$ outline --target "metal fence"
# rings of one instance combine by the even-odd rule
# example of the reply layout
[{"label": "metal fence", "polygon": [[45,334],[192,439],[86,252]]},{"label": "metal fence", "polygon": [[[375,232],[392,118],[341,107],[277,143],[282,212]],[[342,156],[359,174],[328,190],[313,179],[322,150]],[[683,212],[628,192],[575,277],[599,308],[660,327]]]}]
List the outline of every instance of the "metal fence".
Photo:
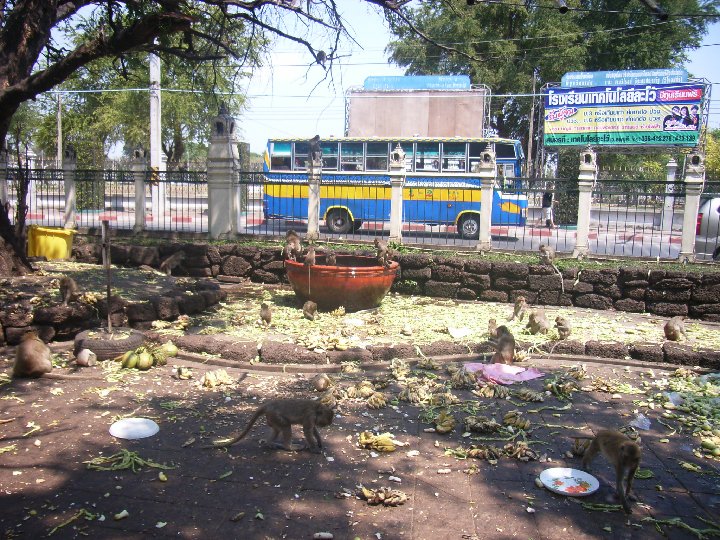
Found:
[{"label": "metal fence", "polygon": [[[596,255],[677,258],[680,250],[686,191],[682,182],[600,179],[593,188],[589,244],[590,252]],[[27,223],[58,227],[64,226],[66,209],[65,181],[70,174],[74,180],[76,202],[75,221],[79,227],[99,227],[102,220],[109,220],[115,229],[133,229],[136,225],[136,172],[120,170],[86,170],[68,171],[45,169],[25,171],[29,179]],[[541,243],[553,246],[559,252],[573,252],[576,240],[578,192],[576,179],[524,179],[507,180],[502,193],[528,200],[525,223],[506,223],[496,217],[491,227],[492,247],[506,251],[535,252]],[[241,234],[279,239],[290,227],[301,233],[306,230],[308,184],[296,179],[287,181],[269,180],[260,172],[238,172],[235,178],[232,195],[238,210],[236,231]],[[145,191],[144,226],[145,230],[208,233],[208,192],[206,172],[171,171],[154,174],[148,171],[144,177]],[[479,210],[480,188],[465,185],[448,197],[448,183],[426,183],[414,188],[409,176],[404,195],[413,189],[422,190],[422,197],[413,196],[405,204],[405,220],[402,227],[403,242],[412,245],[473,249],[478,240],[461,236],[455,221],[458,206],[471,201]],[[370,241],[374,236],[389,236],[390,186],[386,179],[369,180],[359,177],[347,183],[321,182],[321,198],[335,198],[338,207],[350,206],[350,198],[363,200],[362,216],[349,216],[339,211],[320,214],[321,239]],[[699,215],[696,251],[699,257],[707,259],[720,252],[720,182],[708,182],[705,187]],[[285,215],[267,216],[266,200],[275,193],[283,193]],[[8,200],[14,209],[21,170],[7,169]],[[543,194],[553,194],[554,228],[543,216]]]}]

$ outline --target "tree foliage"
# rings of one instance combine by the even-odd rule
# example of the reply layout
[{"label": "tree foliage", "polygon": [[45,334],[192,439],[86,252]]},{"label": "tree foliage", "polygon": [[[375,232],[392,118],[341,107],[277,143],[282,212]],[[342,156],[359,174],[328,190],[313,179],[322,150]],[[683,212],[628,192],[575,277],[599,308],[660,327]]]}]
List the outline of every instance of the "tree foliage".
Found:
[{"label": "tree foliage", "polygon": [[[718,0],[659,0],[671,17],[665,22],[657,20],[639,0],[567,0],[570,11],[562,15],[550,0],[500,0],[496,2],[478,2],[469,6],[465,0],[436,0],[416,3],[402,12],[391,16],[391,28],[397,39],[387,47],[392,61],[407,68],[409,74],[469,74],[473,83],[489,85],[494,94],[530,94],[533,84],[533,72],[537,73],[537,90],[545,83],[558,82],[564,72],[677,67],[686,62],[686,51],[698,46],[712,19],[708,15],[718,15]],[[500,97],[492,101],[492,124],[502,135],[526,139],[531,99]]]},{"label": "tree foliage", "polygon": [[[720,182],[720,129],[717,129],[707,134],[706,154],[705,167],[707,180],[716,183]],[[718,188],[716,187],[713,191],[714,191]]]}]

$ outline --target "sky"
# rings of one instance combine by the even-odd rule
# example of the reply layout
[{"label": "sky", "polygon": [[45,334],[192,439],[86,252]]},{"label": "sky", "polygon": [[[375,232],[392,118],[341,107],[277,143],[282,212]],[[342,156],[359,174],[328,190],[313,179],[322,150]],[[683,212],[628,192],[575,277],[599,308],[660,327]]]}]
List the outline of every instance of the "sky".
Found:
[{"label": "sky", "polygon": [[[309,138],[317,133],[323,137],[343,135],[345,119],[344,95],[350,87],[362,85],[367,76],[403,75],[403,69],[388,63],[385,48],[392,37],[381,12],[363,2],[355,0],[339,0],[338,5],[357,44],[346,43],[341,52],[345,57],[339,59],[328,78],[323,80],[327,74],[318,64],[310,65],[311,58],[307,49],[302,49],[287,41],[277,42],[267,66],[255,71],[247,86],[249,101],[248,109],[238,116],[241,139],[250,143],[251,151],[261,153],[270,137],[292,137]],[[686,66],[691,76],[704,78],[711,82],[714,96],[710,110],[711,116],[709,122],[711,128],[720,128],[720,62],[716,61],[720,50],[720,23],[714,23],[703,41],[703,46],[689,53],[690,63]]]}]

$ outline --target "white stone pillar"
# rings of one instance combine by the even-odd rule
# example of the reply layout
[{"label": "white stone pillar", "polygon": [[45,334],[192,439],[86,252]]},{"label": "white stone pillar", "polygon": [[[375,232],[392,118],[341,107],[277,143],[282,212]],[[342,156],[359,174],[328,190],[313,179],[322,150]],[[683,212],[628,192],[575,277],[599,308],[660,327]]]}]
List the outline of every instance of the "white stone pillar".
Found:
[{"label": "white stone pillar", "polygon": [[134,182],[134,221],[133,232],[138,233],[144,231],[146,227],[146,186],[145,181],[147,169],[147,163],[144,149],[140,148],[136,148],[133,152],[133,157],[131,163],[131,170],[133,174]]},{"label": "white stone pillar", "polygon": [[322,166],[322,159],[312,159],[305,163],[308,174],[308,219],[306,239],[309,241],[315,241],[319,239],[319,222],[320,200],[320,189]]},{"label": "white stone pillar", "polygon": [[488,144],[487,148],[482,152],[480,161],[475,167],[475,171],[479,174],[481,181],[481,197],[480,214],[478,251],[489,251],[491,248],[491,225],[494,189],[497,175],[496,160],[496,155],[494,149]]},{"label": "white stone pillar", "polygon": [[573,253],[573,257],[578,258],[586,257],[589,253],[589,234],[592,199],[592,190],[595,184],[597,177],[597,160],[596,153],[589,147],[581,153],[581,158],[579,171],[578,182],[579,195],[576,240],[576,245]]},{"label": "white stone pillar", "polygon": [[666,166],[666,185],[664,201],[661,218],[661,230],[669,232],[672,230],[675,197],[673,195],[675,186],[674,183],[676,178],[677,162],[671,157]]},{"label": "white stone pillar", "polygon": [[74,229],[76,225],[76,213],[77,203],[75,175],[76,171],[76,153],[72,145],[67,145],[64,151],[62,164],[65,198],[65,203],[63,227],[67,229]]},{"label": "white stone pillar", "polygon": [[695,262],[696,222],[700,204],[700,196],[703,189],[705,176],[704,157],[700,152],[693,152],[687,156],[686,161],[684,184],[685,184],[685,206],[683,216],[683,223],[681,247],[679,257],[679,261],[684,262]]},{"label": "white stone pillar", "polygon": [[233,194],[233,178],[237,174],[239,157],[235,135],[235,120],[227,111],[224,105],[221,105],[219,115],[213,119],[211,140],[208,155],[208,219],[209,235],[211,239],[230,238],[236,229],[237,223],[237,211]]},{"label": "white stone pillar", "polygon": [[390,174],[391,196],[390,221],[390,229],[389,240],[398,243],[402,243],[403,203],[403,190],[406,179],[406,174],[405,153],[398,142],[395,149],[391,151],[390,160]]},{"label": "white stone pillar", "polygon": [[5,205],[8,201],[8,183],[7,179],[8,159],[8,155],[6,150],[0,150],[0,204]]}]

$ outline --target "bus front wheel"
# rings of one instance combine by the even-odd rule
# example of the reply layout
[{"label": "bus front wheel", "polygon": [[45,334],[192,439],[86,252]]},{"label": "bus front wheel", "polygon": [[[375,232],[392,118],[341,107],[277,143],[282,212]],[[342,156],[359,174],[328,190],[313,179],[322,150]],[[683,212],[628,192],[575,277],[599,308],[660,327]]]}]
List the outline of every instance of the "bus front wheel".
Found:
[{"label": "bus front wheel", "polygon": [[467,215],[461,218],[458,229],[459,235],[464,239],[471,240],[475,240],[479,238],[479,232],[480,228],[479,223],[479,215],[470,214],[472,215]]},{"label": "bus front wheel", "polygon": [[345,234],[351,231],[353,224],[349,217],[348,212],[342,209],[335,209],[330,211],[327,217],[326,222],[328,229],[335,234]]}]

